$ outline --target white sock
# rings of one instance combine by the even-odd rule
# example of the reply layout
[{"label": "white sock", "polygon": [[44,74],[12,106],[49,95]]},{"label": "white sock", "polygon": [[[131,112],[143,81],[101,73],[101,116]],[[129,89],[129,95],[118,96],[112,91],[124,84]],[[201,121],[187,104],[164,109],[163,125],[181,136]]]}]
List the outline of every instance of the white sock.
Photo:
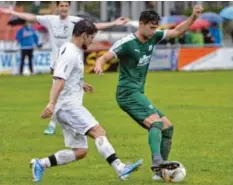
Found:
[{"label": "white sock", "polygon": [[76,160],[76,157],[74,151],[70,150],[60,150],[62,151],[58,151],[56,154],[55,152],[55,156],[57,160],[57,165],[63,165],[71,162]]},{"label": "white sock", "polygon": [[51,119],[49,125],[47,126],[51,127],[56,128],[56,122]]},{"label": "white sock", "polygon": [[[55,161],[56,159],[56,165],[62,165],[67,164],[71,162],[76,160],[76,157],[74,151],[70,150],[62,150],[60,151],[59,151],[52,156],[45,158],[40,159],[40,163],[43,167],[48,168],[52,166],[50,159],[52,157]],[[53,166],[55,166],[54,164]]]},{"label": "white sock", "polygon": [[[106,161],[108,158],[109,157],[116,153],[113,147],[109,142],[107,138],[105,136],[101,136],[97,138],[96,138],[95,142],[98,152],[103,156]],[[112,162],[111,165],[113,167],[117,174],[118,174],[122,171],[125,166],[125,164],[121,162],[121,160],[117,158],[117,159]]]},{"label": "white sock", "polygon": [[115,170],[118,175],[120,174],[123,169],[124,169],[126,165],[123,163],[122,163],[120,159],[117,159],[111,163],[111,165]]},{"label": "white sock", "polygon": [[49,158],[43,158],[39,160],[40,164],[45,168],[47,168],[51,167],[51,164]]}]

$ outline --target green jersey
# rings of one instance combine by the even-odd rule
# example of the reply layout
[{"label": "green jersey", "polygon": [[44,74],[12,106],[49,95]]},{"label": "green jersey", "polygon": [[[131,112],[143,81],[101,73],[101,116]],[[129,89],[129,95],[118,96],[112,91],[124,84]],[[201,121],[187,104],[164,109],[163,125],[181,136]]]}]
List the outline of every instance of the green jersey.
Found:
[{"label": "green jersey", "polygon": [[154,46],[162,40],[165,36],[165,32],[158,30],[160,31],[156,31],[152,38],[144,43],[143,43],[133,34],[131,34],[125,37],[118,41],[111,47],[110,51],[114,53],[115,56],[119,59],[120,69],[118,88],[118,90],[122,89],[124,91],[126,90],[132,92],[140,92],[144,93],[144,87],[149,66],[151,58],[154,48]]}]

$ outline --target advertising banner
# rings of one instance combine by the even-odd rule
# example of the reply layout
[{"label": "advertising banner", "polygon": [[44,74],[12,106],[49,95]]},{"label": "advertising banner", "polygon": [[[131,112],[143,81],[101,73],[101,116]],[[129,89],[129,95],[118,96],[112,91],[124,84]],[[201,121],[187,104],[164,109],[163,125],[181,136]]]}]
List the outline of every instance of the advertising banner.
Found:
[{"label": "advertising banner", "polygon": [[[218,70],[233,69],[233,48],[212,48],[210,49],[202,48],[203,51],[202,52],[203,55],[201,56],[199,51],[193,54],[197,56],[192,58],[190,57],[189,59],[191,60],[184,65],[184,61],[182,64],[178,62],[179,70],[186,71],[208,70]],[[179,60],[181,57],[182,56],[179,56]],[[186,55],[191,55],[190,53]],[[187,58],[186,61],[188,60]]]},{"label": "advertising banner", "polygon": [[[0,52],[0,74],[14,74],[14,75],[19,73],[20,57],[20,52],[18,51],[8,52],[4,51],[6,52]],[[50,50],[42,51],[37,50],[35,51],[34,52],[33,62],[34,68],[34,72],[37,73],[45,73],[50,71],[51,52]],[[28,74],[28,60],[26,57],[25,62],[24,69],[24,73]]]},{"label": "advertising banner", "polygon": [[152,56],[149,68],[150,71],[163,70],[174,70],[176,69],[177,55],[177,49],[158,49],[156,48],[153,53]]}]

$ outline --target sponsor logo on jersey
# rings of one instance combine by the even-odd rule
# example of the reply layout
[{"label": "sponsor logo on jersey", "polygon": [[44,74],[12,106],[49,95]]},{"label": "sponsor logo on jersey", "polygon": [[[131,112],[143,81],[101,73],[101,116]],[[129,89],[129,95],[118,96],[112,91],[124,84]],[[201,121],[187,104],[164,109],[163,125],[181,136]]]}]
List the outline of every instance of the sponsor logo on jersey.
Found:
[{"label": "sponsor logo on jersey", "polygon": [[65,34],[68,30],[68,25],[65,25],[63,29],[63,31]]},{"label": "sponsor logo on jersey", "polygon": [[67,39],[69,37],[65,36],[59,35],[55,35],[53,36],[57,39]]},{"label": "sponsor logo on jersey", "polygon": [[137,66],[143,66],[149,63],[151,59],[151,55],[147,56],[148,55],[143,55],[142,59],[141,57],[140,59]]}]

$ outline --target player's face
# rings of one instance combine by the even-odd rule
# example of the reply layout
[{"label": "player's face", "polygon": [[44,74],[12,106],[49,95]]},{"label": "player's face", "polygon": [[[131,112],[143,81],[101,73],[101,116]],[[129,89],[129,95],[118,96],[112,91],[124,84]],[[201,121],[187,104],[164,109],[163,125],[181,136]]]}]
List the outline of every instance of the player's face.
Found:
[{"label": "player's face", "polygon": [[69,8],[70,8],[69,2],[62,1],[58,3],[60,4],[57,6],[58,10],[60,16],[64,17],[68,16],[69,12]]},{"label": "player's face", "polygon": [[140,21],[141,33],[145,38],[145,39],[149,39],[153,37],[151,36],[153,36],[155,32],[158,27],[158,26],[157,24],[153,24],[150,22],[146,24],[145,25],[142,21],[141,23]]},{"label": "player's face", "polygon": [[86,50],[91,43],[92,43],[94,38],[96,34],[89,35],[85,34],[84,33],[83,38],[84,40],[82,48],[85,50]]}]

